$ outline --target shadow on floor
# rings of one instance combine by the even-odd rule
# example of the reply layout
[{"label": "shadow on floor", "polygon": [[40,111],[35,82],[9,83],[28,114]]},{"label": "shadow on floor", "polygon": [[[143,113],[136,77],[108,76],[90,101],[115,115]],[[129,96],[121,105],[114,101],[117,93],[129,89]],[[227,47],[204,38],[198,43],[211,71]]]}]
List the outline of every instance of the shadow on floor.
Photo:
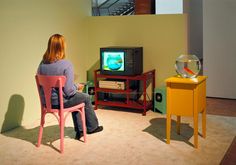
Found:
[{"label": "shadow on floor", "polygon": [[[24,140],[31,143],[36,146],[38,138],[39,127],[37,127],[30,129],[26,129],[23,127],[19,127],[17,128],[7,132],[2,133],[2,135],[18,139]],[[41,145],[45,145],[50,147],[54,149],[59,152],[59,148],[58,150],[54,145],[53,147],[53,142],[59,140],[60,138],[60,130],[58,125],[51,125],[53,126],[48,126],[44,127],[43,131],[43,135],[41,143]],[[75,136],[74,128],[72,127],[65,127],[64,133],[65,137],[74,138]]]},{"label": "shadow on floor", "polygon": [[133,113],[138,113],[142,115],[143,109],[128,108],[119,107],[103,106],[99,105],[98,108],[99,109],[101,109],[109,111],[118,111],[128,113],[126,112]]},{"label": "shadow on floor", "polygon": [[[190,127],[189,123],[183,123],[183,121],[180,125],[180,134],[181,135],[177,134],[176,129],[177,125],[175,120],[171,120],[171,133],[170,144],[172,139],[173,140],[182,141],[192,146],[194,146],[193,144],[189,142],[189,140],[193,135],[193,129],[194,128]],[[162,141],[166,143],[166,118],[157,118],[150,120],[150,122],[151,125],[145,129],[143,131],[148,133]]]},{"label": "shadow on floor", "polygon": [[236,156],[235,158],[236,152],[236,136],[235,136],[231,144],[223,158],[221,162],[220,161],[220,165],[229,165],[233,164],[232,165],[236,163]]}]

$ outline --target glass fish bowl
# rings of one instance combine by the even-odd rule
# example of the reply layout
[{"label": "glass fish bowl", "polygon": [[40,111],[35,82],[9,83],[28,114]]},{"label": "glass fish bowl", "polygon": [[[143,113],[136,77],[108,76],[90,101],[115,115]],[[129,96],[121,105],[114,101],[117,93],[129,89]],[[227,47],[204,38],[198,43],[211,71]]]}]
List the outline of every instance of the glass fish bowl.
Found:
[{"label": "glass fish bowl", "polygon": [[201,69],[201,63],[198,57],[194,55],[180,55],[176,60],[175,67],[177,74],[184,78],[195,78],[199,73]]}]

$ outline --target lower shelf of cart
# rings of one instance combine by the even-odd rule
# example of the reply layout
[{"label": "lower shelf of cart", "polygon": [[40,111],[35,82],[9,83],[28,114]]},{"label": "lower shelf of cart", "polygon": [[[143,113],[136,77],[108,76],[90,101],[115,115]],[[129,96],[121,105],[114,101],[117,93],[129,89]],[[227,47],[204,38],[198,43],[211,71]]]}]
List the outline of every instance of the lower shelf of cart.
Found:
[{"label": "lower shelf of cart", "polygon": [[140,109],[144,109],[151,108],[152,104],[152,102],[151,101],[147,101],[146,106],[143,105],[143,101],[142,100],[138,101],[135,101],[131,100],[127,103],[128,102],[114,101],[103,101],[99,100],[97,103],[97,105],[111,106],[124,107],[129,108]]}]

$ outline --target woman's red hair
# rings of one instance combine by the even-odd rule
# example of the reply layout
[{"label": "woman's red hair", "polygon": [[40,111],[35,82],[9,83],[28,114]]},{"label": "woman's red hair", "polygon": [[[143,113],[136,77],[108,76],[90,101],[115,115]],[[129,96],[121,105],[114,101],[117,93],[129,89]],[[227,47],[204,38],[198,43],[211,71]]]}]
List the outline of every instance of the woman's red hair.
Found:
[{"label": "woman's red hair", "polygon": [[63,36],[59,34],[55,34],[53,35],[49,38],[48,45],[47,49],[43,57],[43,62],[46,63],[51,63],[61,59],[64,59],[65,57],[65,40]]}]

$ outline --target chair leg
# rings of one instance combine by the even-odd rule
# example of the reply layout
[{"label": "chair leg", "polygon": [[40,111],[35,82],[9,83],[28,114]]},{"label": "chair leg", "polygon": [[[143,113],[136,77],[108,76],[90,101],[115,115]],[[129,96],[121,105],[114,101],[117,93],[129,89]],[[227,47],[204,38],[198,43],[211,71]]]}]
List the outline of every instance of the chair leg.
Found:
[{"label": "chair leg", "polygon": [[39,133],[38,138],[37,148],[38,147],[40,147],[41,143],[42,136],[43,132],[43,125],[40,125]]},{"label": "chair leg", "polygon": [[85,113],[84,106],[81,111],[81,117],[82,121],[83,133],[84,142],[86,143],[86,136],[87,132],[86,123]]},{"label": "chair leg", "polygon": [[64,153],[64,118],[62,115],[60,118],[60,152],[63,153]]},{"label": "chair leg", "polygon": [[44,124],[45,122],[45,114],[42,114],[41,117],[40,128],[39,129],[38,140],[37,147],[40,147],[42,138]]}]

